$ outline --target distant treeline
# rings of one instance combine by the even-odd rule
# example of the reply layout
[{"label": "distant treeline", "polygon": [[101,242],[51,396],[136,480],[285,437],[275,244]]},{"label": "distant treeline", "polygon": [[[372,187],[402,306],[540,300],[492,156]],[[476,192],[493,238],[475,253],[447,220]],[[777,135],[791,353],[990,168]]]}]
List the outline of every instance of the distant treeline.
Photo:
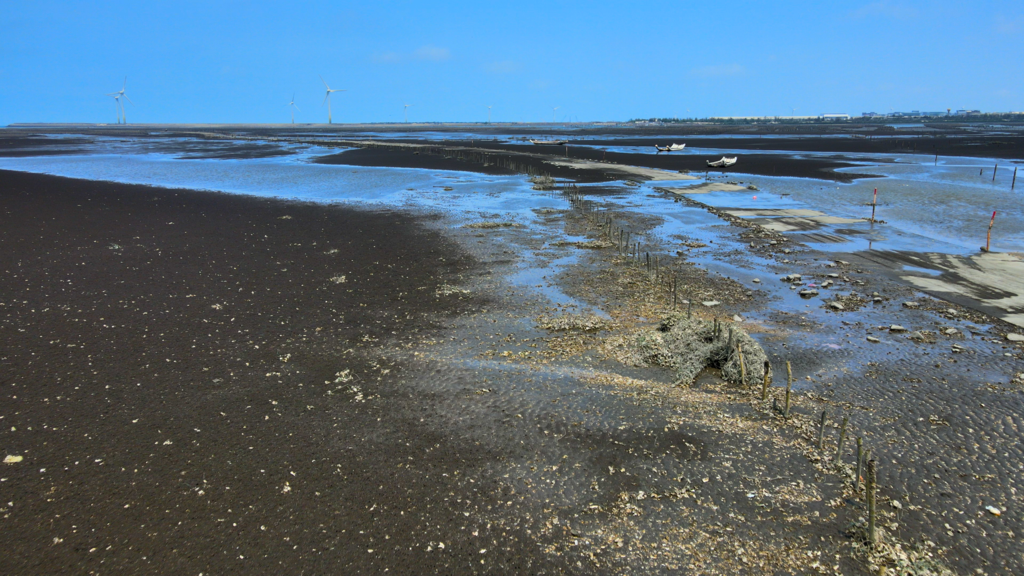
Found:
[{"label": "distant treeline", "polygon": [[937,123],[1024,122],[1024,112],[1006,112],[1002,113],[986,113],[966,115],[928,116],[901,116],[897,117],[877,116],[852,116],[848,119],[802,118],[775,117],[745,118],[640,118],[628,120],[631,124],[711,124],[734,125],[763,124],[830,124],[843,123],[866,124],[908,124]]}]

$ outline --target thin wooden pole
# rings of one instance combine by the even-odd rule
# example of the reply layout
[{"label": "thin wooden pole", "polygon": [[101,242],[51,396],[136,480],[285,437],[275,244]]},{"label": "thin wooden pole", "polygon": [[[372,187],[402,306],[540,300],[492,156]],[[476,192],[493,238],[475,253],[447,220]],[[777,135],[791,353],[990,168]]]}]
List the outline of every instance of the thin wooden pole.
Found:
[{"label": "thin wooden pole", "polygon": [[746,373],[744,357],[742,349],[742,344],[738,343],[737,348],[739,357],[741,372],[741,385],[744,386],[746,385]]},{"label": "thin wooden pole", "polygon": [[842,454],[847,428],[848,420],[848,416],[844,416],[841,427],[840,432],[835,460],[836,463],[838,464],[842,462]]},{"label": "thin wooden pole", "polygon": [[994,223],[994,219],[996,215],[996,211],[993,212],[988,228],[986,245],[984,249],[985,253],[990,251],[991,231]]},{"label": "thin wooden pole", "polygon": [[856,440],[857,450],[857,456],[856,469],[854,483],[854,487],[855,493],[859,492],[862,473],[863,471],[863,461],[864,457],[862,437],[858,436]]},{"label": "thin wooden pole", "polygon": [[866,497],[867,497],[868,515],[868,536],[869,542],[873,545],[877,544],[878,540],[876,526],[876,461],[872,459],[867,462]]},{"label": "thin wooden pole", "polygon": [[785,397],[785,404],[784,417],[787,418],[789,417],[790,408],[790,404],[791,388],[793,381],[791,366],[790,361],[786,361],[787,371],[787,385]]},{"label": "thin wooden pole", "polygon": [[769,369],[770,367],[769,362],[765,359],[764,366],[763,376],[762,393],[762,401],[765,401],[767,398],[767,394],[770,383]]},{"label": "thin wooden pole", "polygon": [[827,421],[828,414],[827,410],[823,410],[820,418],[818,438],[817,445],[819,450],[823,448],[824,432]]}]

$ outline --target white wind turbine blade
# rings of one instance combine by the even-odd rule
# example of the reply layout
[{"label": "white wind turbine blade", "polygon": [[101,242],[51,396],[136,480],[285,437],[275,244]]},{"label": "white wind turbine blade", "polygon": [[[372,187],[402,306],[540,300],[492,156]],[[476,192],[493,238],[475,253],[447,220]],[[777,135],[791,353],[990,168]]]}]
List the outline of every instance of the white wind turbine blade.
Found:
[{"label": "white wind turbine blade", "polygon": [[332,91],[328,90],[325,96],[325,98],[323,102],[322,101],[322,106],[327,103],[329,97],[331,92]]},{"label": "white wind turbine blade", "polygon": [[122,94],[121,96],[123,96],[125,100],[126,100],[134,106],[134,103],[128,98],[126,94]]},{"label": "white wind turbine blade", "polygon": [[294,102],[290,105],[296,109],[301,111],[301,110],[298,106],[294,104]]},{"label": "white wind turbine blade", "polygon": [[321,79],[328,91],[330,91],[329,85],[326,82],[323,78],[323,77],[318,75]]}]

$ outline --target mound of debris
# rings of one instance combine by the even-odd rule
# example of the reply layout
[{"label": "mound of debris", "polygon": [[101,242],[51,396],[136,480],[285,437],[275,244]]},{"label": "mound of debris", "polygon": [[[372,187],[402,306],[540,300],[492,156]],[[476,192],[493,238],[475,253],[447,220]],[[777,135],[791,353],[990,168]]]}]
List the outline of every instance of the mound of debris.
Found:
[{"label": "mound of debris", "polygon": [[[650,366],[655,365],[673,368],[676,372],[676,385],[690,385],[700,372],[706,368],[718,368],[724,379],[730,382],[750,386],[760,386],[766,373],[771,374],[770,364],[765,353],[759,344],[737,325],[698,319],[687,319],[686,314],[677,314],[665,318],[656,329],[639,331],[623,338],[619,343],[619,360],[626,364],[636,366]],[[746,379],[742,382],[741,373],[745,367]],[[740,360],[740,349],[743,357],[743,369]]]}]

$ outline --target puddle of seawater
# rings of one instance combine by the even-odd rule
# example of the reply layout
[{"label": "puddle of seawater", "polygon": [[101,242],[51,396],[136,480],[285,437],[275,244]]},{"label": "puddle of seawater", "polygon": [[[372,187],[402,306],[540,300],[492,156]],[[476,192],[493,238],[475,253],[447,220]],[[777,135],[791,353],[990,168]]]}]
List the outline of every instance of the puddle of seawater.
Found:
[{"label": "puddle of seawater", "polygon": [[926,274],[932,276],[938,276],[942,275],[942,271],[908,265],[903,265],[903,270],[910,272],[916,272]]}]

